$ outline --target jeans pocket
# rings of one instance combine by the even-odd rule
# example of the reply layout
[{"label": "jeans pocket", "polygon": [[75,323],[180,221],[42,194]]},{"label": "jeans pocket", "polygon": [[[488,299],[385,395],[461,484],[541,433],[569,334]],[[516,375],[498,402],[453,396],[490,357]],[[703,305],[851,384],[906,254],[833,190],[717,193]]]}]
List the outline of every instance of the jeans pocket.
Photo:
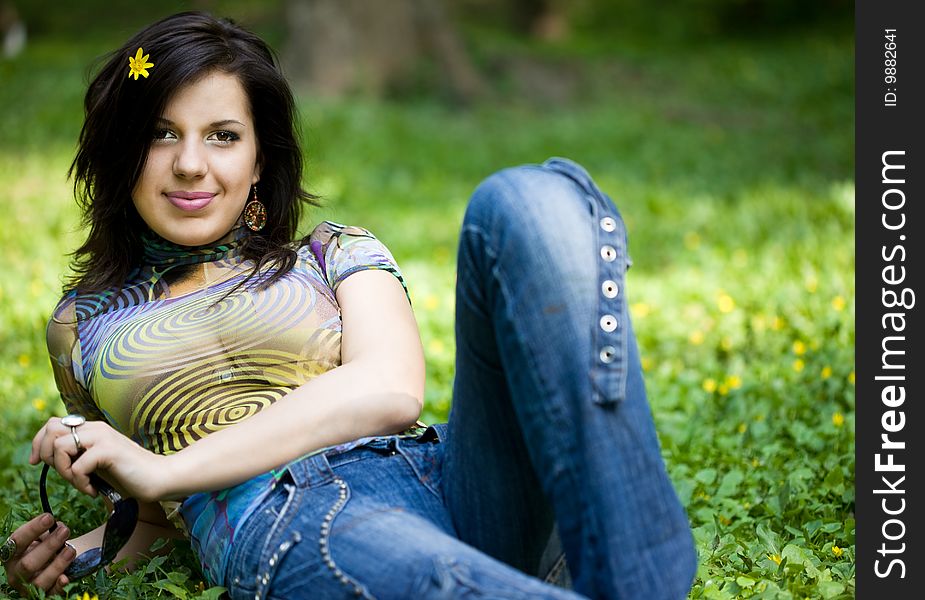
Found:
[{"label": "jeans pocket", "polygon": [[443,497],[442,490],[442,461],[444,446],[438,441],[422,441],[418,438],[408,440],[396,440],[395,449],[406,461],[420,483],[429,491],[442,501]]},{"label": "jeans pocket", "polygon": [[304,490],[288,482],[281,482],[236,534],[236,542],[245,546],[231,554],[227,585],[231,599],[252,598],[259,600],[266,597],[267,588],[273,580],[279,565],[290,550],[301,541],[301,532],[289,527],[297,513]]}]

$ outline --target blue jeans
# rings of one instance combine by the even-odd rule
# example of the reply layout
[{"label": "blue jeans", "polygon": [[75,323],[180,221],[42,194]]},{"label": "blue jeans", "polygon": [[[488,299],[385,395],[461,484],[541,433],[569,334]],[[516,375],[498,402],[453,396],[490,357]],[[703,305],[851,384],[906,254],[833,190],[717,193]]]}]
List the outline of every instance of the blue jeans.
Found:
[{"label": "blue jeans", "polygon": [[314,455],[295,464],[237,533],[225,578],[232,598],[536,598],[685,598],[697,567],[690,527],[663,464],[647,400],[627,303],[625,277],[629,262],[624,224],[611,200],[600,191],[582,167],[561,158],[544,163],[502,170],[487,179],[474,191],[464,219],[459,246],[456,306],[456,371],[449,423],[431,427],[417,440],[385,436],[347,452]]}]

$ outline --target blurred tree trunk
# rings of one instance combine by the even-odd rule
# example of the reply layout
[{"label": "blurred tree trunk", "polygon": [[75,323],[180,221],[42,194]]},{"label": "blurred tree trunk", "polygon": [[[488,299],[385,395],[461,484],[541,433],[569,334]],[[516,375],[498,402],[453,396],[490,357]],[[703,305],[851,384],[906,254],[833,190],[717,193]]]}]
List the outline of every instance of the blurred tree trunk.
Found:
[{"label": "blurred tree trunk", "polygon": [[312,93],[335,96],[356,92],[377,96],[414,84],[429,67],[439,86],[454,100],[465,102],[473,100],[485,92],[484,82],[472,64],[442,0],[286,0],[287,41],[283,51],[284,69],[296,86]]}]

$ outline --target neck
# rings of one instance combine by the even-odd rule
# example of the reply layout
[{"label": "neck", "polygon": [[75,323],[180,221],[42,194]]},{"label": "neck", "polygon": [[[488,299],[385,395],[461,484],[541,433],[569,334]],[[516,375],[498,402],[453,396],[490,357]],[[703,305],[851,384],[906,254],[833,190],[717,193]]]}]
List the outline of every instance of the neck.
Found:
[{"label": "neck", "polygon": [[247,240],[249,232],[245,227],[236,227],[227,234],[214,242],[200,246],[182,246],[169,241],[150,230],[142,236],[143,246],[143,260],[146,265],[155,266],[172,266],[184,264],[193,264],[216,261],[241,255],[243,244]]}]

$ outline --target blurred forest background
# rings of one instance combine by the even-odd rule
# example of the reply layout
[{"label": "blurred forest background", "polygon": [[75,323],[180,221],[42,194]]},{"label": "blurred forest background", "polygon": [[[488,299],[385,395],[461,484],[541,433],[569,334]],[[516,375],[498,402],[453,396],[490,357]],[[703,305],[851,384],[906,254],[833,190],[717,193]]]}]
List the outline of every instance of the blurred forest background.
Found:
[{"label": "blurred forest background", "polygon": [[[371,0],[211,0],[159,2],[116,0],[0,0],[0,319],[0,535],[38,513],[37,469],[27,467],[28,441],[47,417],[64,414],[48,366],[43,331],[81,232],[67,173],[81,124],[83,92],[98,60],[144,24],[179,10],[199,9],[234,18],[272,43],[297,91],[305,142],[306,185],[326,203],[306,216],[304,231],[323,218],[368,227],[390,247],[406,275],[427,354],[426,421],[444,421],[452,401],[454,254],[466,197],[482,178],[498,168],[559,155],[584,163],[627,220],[634,263],[627,290],[665,460],[694,528],[701,563],[691,598],[851,598],[854,594],[854,76],[853,3],[842,0]],[[79,582],[70,590],[106,598],[216,598],[222,590],[205,588],[188,548],[182,545],[168,557],[151,560],[140,572]],[[60,485],[51,501],[77,534],[98,525],[103,515],[97,504]]]}]

